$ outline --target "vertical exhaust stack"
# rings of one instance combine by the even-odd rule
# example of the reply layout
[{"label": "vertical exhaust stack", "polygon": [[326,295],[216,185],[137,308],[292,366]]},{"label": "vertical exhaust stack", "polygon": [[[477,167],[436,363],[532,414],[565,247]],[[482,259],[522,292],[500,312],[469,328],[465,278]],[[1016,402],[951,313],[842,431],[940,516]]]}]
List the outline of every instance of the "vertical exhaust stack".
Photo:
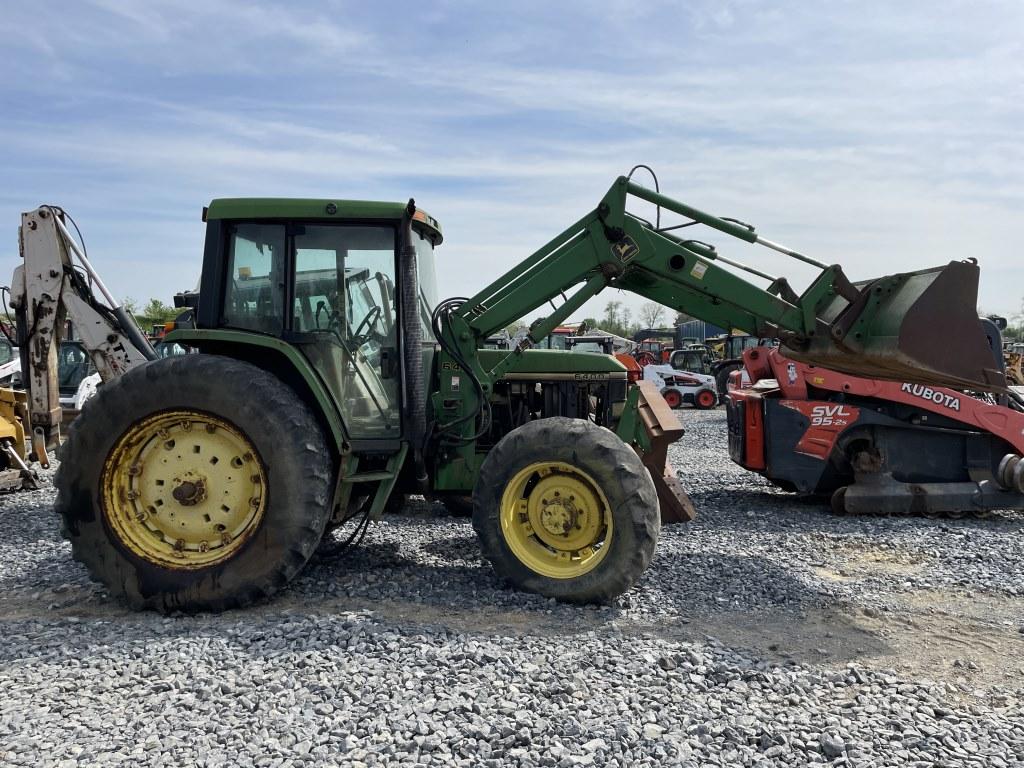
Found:
[{"label": "vertical exhaust stack", "polygon": [[856,290],[847,299],[835,294],[819,312],[819,331],[802,341],[786,342],[784,354],[800,361],[864,377],[889,379],[983,391],[1000,391],[1006,388],[1005,376],[998,370],[977,314],[978,265],[972,261],[954,261],[942,267],[894,275],[852,284]]}]

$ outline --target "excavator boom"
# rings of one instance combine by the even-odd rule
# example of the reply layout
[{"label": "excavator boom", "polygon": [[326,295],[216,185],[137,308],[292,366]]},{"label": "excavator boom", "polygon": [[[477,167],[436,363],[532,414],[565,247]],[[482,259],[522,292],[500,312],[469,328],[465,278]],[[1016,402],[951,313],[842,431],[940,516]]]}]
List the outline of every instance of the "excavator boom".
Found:
[{"label": "excavator boom", "polygon": [[[108,381],[155,357],[155,353],[136,325],[114,299],[90,263],[83,247],[76,242],[67,229],[64,211],[52,206],[44,206],[22,215],[19,243],[23,263],[16,268],[11,287],[11,306],[17,313],[22,373],[27,393],[27,408],[33,457],[44,467],[48,466],[48,450],[59,444],[62,411],[58,394],[57,355],[66,320],[70,320],[103,381]],[[97,290],[104,301],[95,296]]]}]

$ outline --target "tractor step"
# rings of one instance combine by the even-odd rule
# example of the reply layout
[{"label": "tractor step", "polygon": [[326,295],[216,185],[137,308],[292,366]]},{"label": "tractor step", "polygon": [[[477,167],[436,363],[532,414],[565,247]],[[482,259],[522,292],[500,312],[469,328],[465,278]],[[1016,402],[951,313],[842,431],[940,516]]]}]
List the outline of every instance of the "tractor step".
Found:
[{"label": "tractor step", "polygon": [[371,502],[368,516],[375,520],[382,516],[385,506],[395,486],[408,451],[408,444],[402,444],[398,451],[389,456],[385,468],[362,472],[357,472],[361,457],[357,454],[350,454],[344,458],[341,468],[333,506],[333,518],[336,523],[347,519],[354,486],[363,483],[378,483]]}]

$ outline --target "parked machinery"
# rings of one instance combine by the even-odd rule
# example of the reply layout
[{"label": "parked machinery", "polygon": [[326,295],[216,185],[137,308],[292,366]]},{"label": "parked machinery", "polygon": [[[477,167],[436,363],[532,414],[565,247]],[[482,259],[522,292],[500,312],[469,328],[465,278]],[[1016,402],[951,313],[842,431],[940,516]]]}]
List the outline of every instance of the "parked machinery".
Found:
[{"label": "parked machinery", "polygon": [[642,329],[635,333],[633,339],[635,346],[633,354],[638,363],[642,366],[667,363],[671,352],[675,347],[677,336],[676,330],[671,329]]},{"label": "parked machinery", "polygon": [[643,378],[656,386],[668,405],[674,409],[686,404],[702,410],[713,408],[720,402],[714,377],[709,375],[678,370],[671,365],[650,364],[643,367]]},{"label": "parked machinery", "polygon": [[711,372],[716,381],[716,386],[720,395],[724,398],[728,390],[728,385],[732,372],[743,369],[743,354],[745,350],[760,346],[772,346],[776,340],[763,338],[733,330],[729,333],[707,339],[706,344],[714,353],[714,360],[711,366]]},{"label": "parked machinery", "polygon": [[[32,457],[45,465],[61,434],[55,359],[62,315],[71,316],[104,384],[69,430],[57,479],[57,508],[74,554],[107,589],[137,607],[197,610],[241,606],[279,590],[304,566],[330,525],[353,524],[356,540],[395,493],[473,494],[473,522],[484,554],[500,576],[517,587],[568,601],[605,601],[629,588],[651,562],[662,519],[687,519],[694,512],[673,469],[666,472],[666,448],[683,430],[655,387],[631,381],[625,366],[608,356],[529,349],[607,286],[625,290],[724,327],[782,339],[793,356],[866,376],[883,375],[927,384],[952,380],[996,392],[1005,385],[978,353],[985,337],[962,322],[975,308],[978,267],[969,261],[852,284],[838,266],[828,266],[759,236],[752,226],[702,212],[622,177],[590,212],[473,297],[436,301],[433,254],[442,239],[440,224],[414,204],[335,200],[228,199],[209,204],[202,279],[192,327],[181,327],[166,338],[199,351],[160,359],[107,291],[67,228],[63,211],[48,206],[23,214],[20,240],[23,259],[12,284],[28,403],[18,420],[31,428]],[[762,290],[719,264],[765,276],[674,230],[698,224],[816,265],[821,272],[800,296],[778,279]],[[486,338],[550,302],[555,309],[510,350],[484,349]],[[628,211],[635,198],[657,207],[654,223]],[[17,452],[17,437],[2,441],[7,456]],[[682,223],[661,225],[670,212]]]},{"label": "parked machinery", "polygon": [[8,386],[14,374],[20,370],[20,360],[17,349],[6,337],[0,337],[0,386]]},{"label": "parked machinery", "polygon": [[[794,361],[775,349],[759,347],[744,351],[744,365],[750,384],[730,390],[728,401],[729,447],[731,458],[746,469],[757,472],[785,490],[831,497],[836,512],[879,514],[921,514],[978,512],[995,509],[1024,509],[1024,402],[1012,390],[997,394],[982,391],[860,377]],[[996,372],[1003,361],[998,326],[987,318],[980,321],[991,343],[992,371]]]}]

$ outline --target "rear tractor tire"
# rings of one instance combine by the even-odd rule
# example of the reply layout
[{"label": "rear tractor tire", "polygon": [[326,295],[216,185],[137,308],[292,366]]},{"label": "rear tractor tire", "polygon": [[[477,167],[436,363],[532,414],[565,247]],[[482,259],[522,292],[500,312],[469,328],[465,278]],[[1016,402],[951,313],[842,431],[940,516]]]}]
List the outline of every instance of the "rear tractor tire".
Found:
[{"label": "rear tractor tire", "polygon": [[659,503],[653,481],[635,451],[610,431],[583,420],[557,417],[532,421],[508,433],[490,452],[481,468],[474,494],[473,524],[485,555],[499,575],[517,588],[571,603],[608,602],[635,585],[653,557],[660,531]]},{"label": "rear tractor tire", "polygon": [[286,585],[303,567],[319,543],[328,520],[333,488],[331,454],[315,416],[290,388],[273,375],[253,365],[224,357],[201,354],[166,358],[146,364],[103,386],[71,427],[57,475],[57,508],[74,557],[85,565],[92,577],[135,608],[193,611],[240,607],[269,596]]}]

